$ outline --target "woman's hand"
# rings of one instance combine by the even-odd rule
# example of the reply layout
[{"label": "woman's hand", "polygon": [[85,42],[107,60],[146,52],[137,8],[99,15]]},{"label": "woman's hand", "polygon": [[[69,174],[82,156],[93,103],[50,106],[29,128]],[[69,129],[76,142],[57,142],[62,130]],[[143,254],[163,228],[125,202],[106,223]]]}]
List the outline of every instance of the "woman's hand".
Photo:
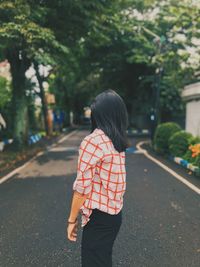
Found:
[{"label": "woman's hand", "polygon": [[81,207],[88,196],[90,194],[85,194],[83,195],[80,193],[76,191],[74,191],[72,200],[71,209],[68,219],[69,221],[74,223],[68,223],[67,228],[67,238],[71,241],[76,241],[77,235],[78,221],[75,222],[74,221],[76,217],[77,218],[80,211]]},{"label": "woman's hand", "polygon": [[70,241],[74,241],[75,242],[77,238],[78,224],[78,219],[76,222],[72,224],[68,224],[67,227],[67,236]]}]

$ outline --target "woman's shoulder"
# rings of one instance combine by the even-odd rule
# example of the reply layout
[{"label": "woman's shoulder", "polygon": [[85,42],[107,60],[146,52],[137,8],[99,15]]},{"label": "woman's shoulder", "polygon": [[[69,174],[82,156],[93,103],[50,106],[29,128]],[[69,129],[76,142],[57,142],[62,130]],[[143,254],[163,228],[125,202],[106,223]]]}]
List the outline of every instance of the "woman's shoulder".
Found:
[{"label": "woman's shoulder", "polygon": [[104,133],[101,129],[97,128],[93,131],[93,132],[85,136],[82,140],[80,144],[80,147],[83,147],[87,145],[85,144],[90,144],[94,146],[99,146],[97,147],[101,148],[101,144],[104,142],[105,136],[104,138]]},{"label": "woman's shoulder", "polygon": [[84,146],[88,143],[93,146],[95,146],[97,147],[103,152],[104,156],[107,155],[112,156],[122,155],[120,156],[125,157],[125,152],[123,152],[119,153],[114,147],[113,143],[109,137],[107,136],[103,130],[99,128],[95,128],[95,130],[91,133],[85,136],[83,140],[82,139],[81,147],[82,145]]},{"label": "woman's shoulder", "polygon": [[89,141],[97,144],[100,145],[106,141],[108,141],[107,138],[107,137],[102,129],[98,128],[95,128],[92,133],[89,134],[85,136],[83,140]]},{"label": "woman's shoulder", "polygon": [[86,139],[95,144],[100,148],[103,150],[104,154],[110,154],[115,153],[113,154],[118,154],[118,153],[115,149],[112,141],[106,134],[102,129],[98,128],[96,128],[93,132],[86,136]]},{"label": "woman's shoulder", "polygon": [[91,152],[94,156],[95,154],[95,158],[99,157],[99,158],[103,157],[104,153],[104,152],[101,145],[101,140],[100,138],[101,132],[97,130],[94,130],[93,132],[85,136],[82,140],[80,144],[79,149],[80,152],[83,151],[87,153],[88,152],[91,156]]}]

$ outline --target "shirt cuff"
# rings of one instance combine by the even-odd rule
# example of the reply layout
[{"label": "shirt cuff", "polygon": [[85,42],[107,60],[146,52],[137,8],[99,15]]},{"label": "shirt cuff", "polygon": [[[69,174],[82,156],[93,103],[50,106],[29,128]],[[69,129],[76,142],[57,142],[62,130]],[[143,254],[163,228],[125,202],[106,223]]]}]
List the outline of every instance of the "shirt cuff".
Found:
[{"label": "shirt cuff", "polygon": [[73,190],[74,190],[83,195],[87,195],[88,194],[91,192],[92,188],[91,184],[86,187],[84,187],[79,184],[75,181],[73,185]]}]

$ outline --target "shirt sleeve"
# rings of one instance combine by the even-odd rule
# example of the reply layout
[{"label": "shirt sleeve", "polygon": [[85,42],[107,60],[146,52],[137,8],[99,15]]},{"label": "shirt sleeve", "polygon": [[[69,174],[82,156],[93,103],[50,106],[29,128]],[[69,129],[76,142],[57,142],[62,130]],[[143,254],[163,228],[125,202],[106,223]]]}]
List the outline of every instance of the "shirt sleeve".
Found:
[{"label": "shirt sleeve", "polygon": [[92,181],[94,177],[95,173],[96,164],[102,159],[103,155],[103,151],[95,141],[94,138],[93,138],[86,136],[82,141],[79,147],[79,154],[78,159],[77,174],[76,178],[73,184],[73,190],[75,190],[81,194],[84,195],[84,194],[88,194],[91,192],[92,188]]}]

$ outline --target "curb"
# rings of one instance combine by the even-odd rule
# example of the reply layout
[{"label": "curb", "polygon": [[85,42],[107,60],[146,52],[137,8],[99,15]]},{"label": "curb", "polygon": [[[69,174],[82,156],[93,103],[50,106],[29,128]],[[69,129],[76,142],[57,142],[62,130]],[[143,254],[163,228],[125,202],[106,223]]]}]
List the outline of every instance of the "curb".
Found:
[{"label": "curb", "polygon": [[36,143],[41,140],[42,137],[46,135],[43,135],[39,133],[38,134],[32,135],[29,137],[28,144],[30,145]]},{"label": "curb", "polygon": [[2,152],[4,148],[5,145],[10,144],[13,142],[13,139],[4,139],[4,140],[0,142],[0,152]]},{"label": "curb", "polygon": [[182,158],[178,157],[174,157],[170,156],[169,159],[178,164],[179,165],[180,165],[186,169],[187,169],[193,172],[196,176],[200,176],[200,169],[199,167],[192,164]]},{"label": "curb", "polygon": [[[192,164],[188,162],[189,161],[182,159],[184,158],[178,157],[168,156],[168,159],[173,162],[174,162],[178,165],[180,165],[184,168],[188,170],[192,171],[195,176],[200,177],[200,169],[199,167]],[[155,150],[154,152],[156,153]]]},{"label": "curb", "polygon": [[186,186],[191,189],[199,195],[200,195],[200,188],[195,185],[192,183],[187,179],[183,176],[179,174],[171,168],[166,165],[156,158],[150,155],[147,150],[140,147],[149,141],[140,141],[136,146],[138,150],[140,150],[144,155],[145,156],[149,159],[155,163],[163,169],[169,173],[178,180]]}]

